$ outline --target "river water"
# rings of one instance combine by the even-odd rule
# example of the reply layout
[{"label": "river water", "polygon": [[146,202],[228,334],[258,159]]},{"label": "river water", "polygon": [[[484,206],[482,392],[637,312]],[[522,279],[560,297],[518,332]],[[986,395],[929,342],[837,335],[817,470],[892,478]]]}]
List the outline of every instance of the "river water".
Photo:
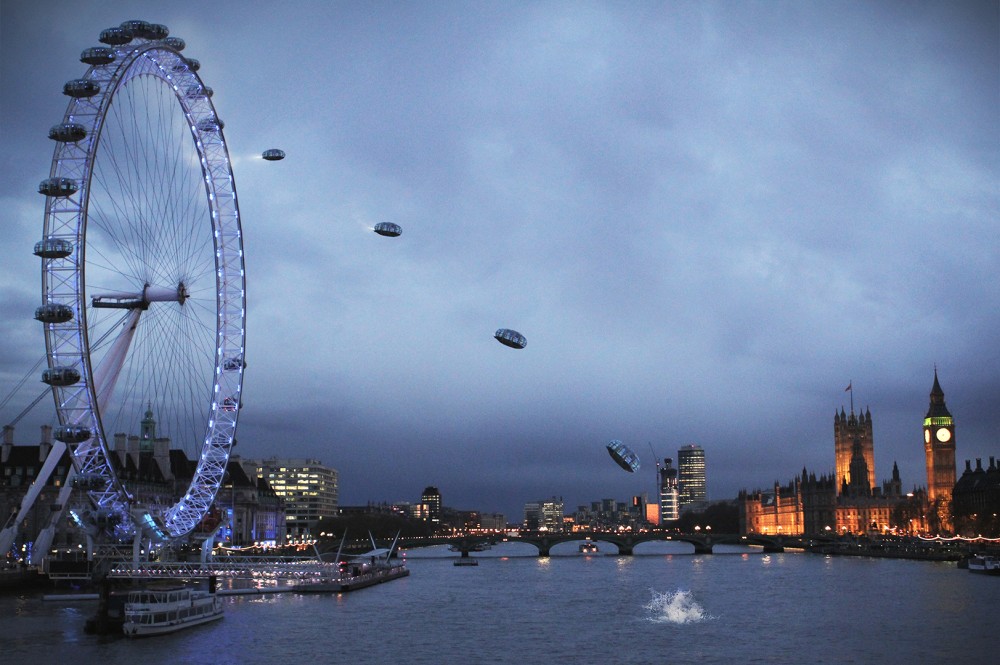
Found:
[{"label": "river water", "polygon": [[801,553],[763,554],[760,550],[719,547],[714,555],[695,555],[681,543],[648,543],[637,548],[635,556],[580,555],[572,544],[559,545],[548,558],[533,557],[523,545],[502,545],[478,555],[479,566],[455,567],[453,555],[442,549],[408,552],[409,577],[347,594],[315,595],[283,594],[226,597],[224,620],[171,635],[139,640],[85,635],[82,625],[97,603],[43,601],[40,594],[0,597],[0,652],[4,663],[81,662],[105,665],[175,663],[508,663],[522,665],[557,663],[989,663],[1000,649],[1000,578],[970,574],[949,563],[825,556]]}]

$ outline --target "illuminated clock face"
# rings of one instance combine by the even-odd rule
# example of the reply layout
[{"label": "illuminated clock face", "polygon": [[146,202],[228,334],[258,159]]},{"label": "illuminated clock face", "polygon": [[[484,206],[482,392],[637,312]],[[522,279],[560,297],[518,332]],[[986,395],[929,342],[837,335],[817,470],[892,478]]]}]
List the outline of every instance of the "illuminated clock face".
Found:
[{"label": "illuminated clock face", "polygon": [[925,441],[926,443],[930,443],[931,439],[931,434],[930,430],[925,430]]},{"label": "illuminated clock face", "polygon": [[936,431],[936,438],[941,442],[947,442],[951,437],[951,432],[945,428],[941,428]]}]

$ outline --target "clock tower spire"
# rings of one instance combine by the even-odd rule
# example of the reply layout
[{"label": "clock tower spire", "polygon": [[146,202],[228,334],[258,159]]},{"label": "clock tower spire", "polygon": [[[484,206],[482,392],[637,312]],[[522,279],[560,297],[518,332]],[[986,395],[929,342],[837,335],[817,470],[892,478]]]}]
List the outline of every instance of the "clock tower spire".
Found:
[{"label": "clock tower spire", "polygon": [[935,367],[933,385],[930,395],[930,405],[923,424],[928,488],[928,501],[933,515],[937,517],[937,525],[940,530],[951,531],[950,503],[956,479],[956,455],[954,425],[953,419],[945,404],[944,393],[940,385]]}]

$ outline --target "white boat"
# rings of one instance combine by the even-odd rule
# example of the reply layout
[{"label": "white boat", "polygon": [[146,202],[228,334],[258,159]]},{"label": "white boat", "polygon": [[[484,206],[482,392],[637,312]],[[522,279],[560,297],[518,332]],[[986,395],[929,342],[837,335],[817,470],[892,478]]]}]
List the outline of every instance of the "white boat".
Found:
[{"label": "white boat", "polygon": [[968,570],[973,573],[993,575],[1000,575],[1000,558],[989,555],[974,555],[968,559]]},{"label": "white boat", "polygon": [[124,608],[123,633],[129,637],[140,637],[171,633],[186,628],[221,619],[223,615],[223,608],[221,600],[216,594],[182,585],[160,585],[130,592]]}]

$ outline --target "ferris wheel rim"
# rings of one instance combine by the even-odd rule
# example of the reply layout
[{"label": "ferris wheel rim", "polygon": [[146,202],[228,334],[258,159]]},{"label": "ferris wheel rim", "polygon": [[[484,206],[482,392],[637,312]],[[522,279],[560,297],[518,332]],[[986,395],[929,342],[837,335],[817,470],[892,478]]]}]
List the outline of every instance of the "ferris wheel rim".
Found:
[{"label": "ferris wheel rim", "polygon": [[[184,41],[166,37],[166,29],[159,30],[108,48],[87,49],[80,59],[91,65],[84,77],[68,82],[63,91],[71,98],[61,125],[54,127],[49,137],[57,140],[49,178],[39,186],[47,200],[42,243],[52,245],[35,251],[42,259],[42,304],[35,316],[44,323],[48,371],[60,426],[56,435],[69,446],[76,474],[94,484],[85,488],[98,516],[104,512],[118,516],[110,531],[120,538],[141,534],[160,541],[180,538],[191,532],[208,512],[225,475],[241,406],[246,304],[242,230],[231,163],[222,128],[211,99],[211,91],[201,80],[192,61],[179,55]],[[167,509],[156,513],[137,505],[115,470],[95,378],[88,325],[87,238],[96,161],[101,153],[104,127],[119,91],[138,77],[149,77],[170,88],[185,119],[200,166],[212,238],[215,330],[211,381],[213,386],[197,463],[190,484],[180,500]],[[171,300],[163,285],[140,284],[141,300],[121,301],[115,306],[137,312],[160,299]],[[183,281],[175,286],[176,300],[182,308],[190,295]],[[68,254],[51,248],[68,241],[76,249]]]}]

